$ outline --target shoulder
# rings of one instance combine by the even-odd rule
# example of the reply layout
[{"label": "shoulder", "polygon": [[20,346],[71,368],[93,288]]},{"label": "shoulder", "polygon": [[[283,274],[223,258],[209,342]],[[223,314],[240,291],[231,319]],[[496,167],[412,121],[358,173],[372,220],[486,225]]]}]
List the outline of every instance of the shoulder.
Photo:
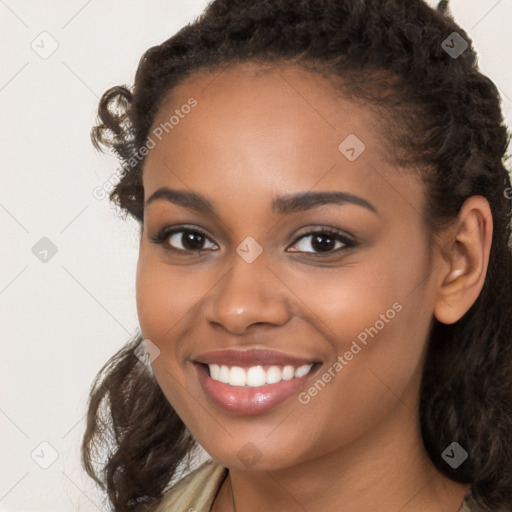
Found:
[{"label": "shoulder", "polygon": [[166,492],[164,497],[159,506],[155,512],[174,512],[178,510],[186,512],[190,509],[194,509],[199,512],[208,512],[221,485],[228,473],[227,469],[212,459],[210,459],[180,480],[170,489]]}]

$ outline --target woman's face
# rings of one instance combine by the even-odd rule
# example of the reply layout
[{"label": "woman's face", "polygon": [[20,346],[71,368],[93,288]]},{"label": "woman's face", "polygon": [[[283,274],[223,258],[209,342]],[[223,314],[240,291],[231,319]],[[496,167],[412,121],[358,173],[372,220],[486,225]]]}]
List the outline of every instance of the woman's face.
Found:
[{"label": "woman's face", "polygon": [[[438,278],[423,219],[424,189],[418,179],[391,166],[372,109],[339,97],[325,79],[296,67],[261,70],[245,65],[210,74],[197,72],[170,93],[154,122],[143,177],[146,205],[137,274],[137,306],[142,335],[151,342],[152,369],[165,395],[198,442],[218,461],[229,468],[284,468],[379,437],[381,430],[415,413],[425,345],[435,303]],[[163,231],[160,244],[151,241]]]}]

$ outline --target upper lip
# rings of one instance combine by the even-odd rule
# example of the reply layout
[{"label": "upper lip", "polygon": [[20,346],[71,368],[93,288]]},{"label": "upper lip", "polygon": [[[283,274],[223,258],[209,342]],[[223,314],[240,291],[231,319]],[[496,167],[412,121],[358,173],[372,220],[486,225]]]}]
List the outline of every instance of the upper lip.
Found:
[{"label": "upper lip", "polygon": [[313,364],[318,361],[298,357],[286,354],[278,351],[266,349],[224,349],[205,352],[200,354],[194,358],[194,361],[203,364],[211,364],[245,366],[268,365],[283,365],[300,366],[308,364]]}]

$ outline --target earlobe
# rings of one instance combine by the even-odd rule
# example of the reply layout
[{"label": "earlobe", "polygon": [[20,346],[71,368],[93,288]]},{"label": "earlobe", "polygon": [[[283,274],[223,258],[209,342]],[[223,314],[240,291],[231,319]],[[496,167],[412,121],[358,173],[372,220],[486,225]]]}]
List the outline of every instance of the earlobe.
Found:
[{"label": "earlobe", "polygon": [[460,210],[457,221],[446,236],[445,247],[449,247],[444,256],[448,266],[444,264],[434,310],[434,317],[443,324],[452,324],[459,320],[469,309],[477,299],[483,287],[488,265],[492,239],[492,216],[488,202],[483,196],[472,196],[465,201]]}]

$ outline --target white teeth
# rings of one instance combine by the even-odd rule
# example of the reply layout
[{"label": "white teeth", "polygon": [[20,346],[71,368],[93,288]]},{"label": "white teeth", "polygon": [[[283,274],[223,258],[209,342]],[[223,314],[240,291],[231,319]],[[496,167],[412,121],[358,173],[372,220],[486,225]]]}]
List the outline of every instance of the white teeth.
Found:
[{"label": "white teeth", "polygon": [[226,366],[221,366],[220,368],[218,380],[223,383],[228,383],[229,381],[229,374],[230,376],[229,368]]},{"label": "white teeth", "polygon": [[267,369],[266,376],[266,381],[269,385],[270,384],[276,383],[282,380],[282,374],[281,369],[277,366],[272,366]]},{"label": "white teeth", "polygon": [[295,370],[295,376],[296,378],[301,377],[307,374],[310,370],[312,366],[313,365],[303,365]]},{"label": "white teeth", "polygon": [[306,375],[311,369],[313,365],[308,364],[295,368],[290,365],[285,366],[282,368],[278,366],[271,366],[265,371],[261,365],[251,367],[246,370],[238,366],[229,367],[225,365],[209,364],[210,377],[215,380],[237,387],[258,387],[267,384],[272,384],[280,382],[282,380],[289,380],[293,378],[299,378]]},{"label": "white teeth", "polygon": [[249,368],[247,372],[247,386],[256,387],[264,385],[266,382],[266,373],[262,366],[257,366]]},{"label": "white teeth", "polygon": [[229,384],[233,386],[245,386],[247,382],[247,375],[244,369],[240,367],[232,367],[229,372]]},{"label": "white teeth", "polygon": [[295,370],[293,366],[287,365],[289,366],[285,366],[282,372],[282,379],[285,380],[289,380],[295,377]]},{"label": "white teeth", "polygon": [[220,369],[219,365],[213,364],[209,365],[209,366],[211,377],[215,380],[219,380],[220,373]]}]

